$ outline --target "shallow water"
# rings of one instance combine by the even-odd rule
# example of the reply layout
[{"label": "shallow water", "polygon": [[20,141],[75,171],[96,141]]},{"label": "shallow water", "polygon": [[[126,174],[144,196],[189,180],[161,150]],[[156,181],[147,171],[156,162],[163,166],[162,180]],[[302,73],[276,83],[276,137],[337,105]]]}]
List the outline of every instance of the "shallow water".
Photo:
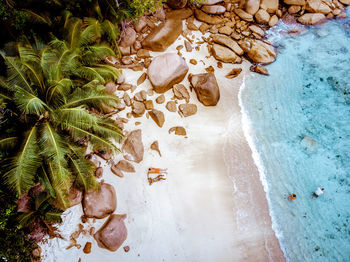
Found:
[{"label": "shallow water", "polygon": [[[269,202],[274,228],[279,239],[287,261],[350,261],[350,24],[348,19],[342,19],[309,29],[309,33],[296,37],[283,37],[278,33],[271,33],[270,38],[278,48],[279,53],[277,61],[267,67],[270,73],[269,77],[254,74],[246,80],[240,97],[248,127],[249,138],[253,143],[253,151],[258,151],[255,160],[259,167]],[[316,199],[310,199],[311,194],[319,185],[325,186],[325,194]],[[294,201],[288,201],[287,196],[294,192],[298,198]],[[285,29],[286,25],[280,24],[279,29]]]}]

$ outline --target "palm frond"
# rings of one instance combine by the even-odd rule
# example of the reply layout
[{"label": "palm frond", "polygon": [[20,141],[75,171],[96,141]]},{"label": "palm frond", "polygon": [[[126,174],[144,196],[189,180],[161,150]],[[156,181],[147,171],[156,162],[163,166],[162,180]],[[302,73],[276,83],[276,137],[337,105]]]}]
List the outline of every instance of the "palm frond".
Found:
[{"label": "palm frond", "polygon": [[102,24],[101,25],[108,42],[114,47],[117,45],[117,41],[120,35],[120,32],[118,27],[108,20],[104,20]]},{"label": "palm frond", "polygon": [[34,12],[28,9],[23,9],[23,11],[27,12],[31,17],[33,22],[39,23],[42,24],[47,24],[49,26],[53,25],[52,24],[52,22],[48,16],[41,15]]},{"label": "palm frond", "polygon": [[14,100],[20,109],[26,114],[35,114],[39,116],[45,112],[45,109],[49,109],[49,107],[37,96],[18,86],[15,86],[16,91],[14,94]]},{"label": "palm frond", "polygon": [[109,46],[105,45],[90,45],[89,47],[85,48],[84,52],[82,55],[82,63],[85,64],[90,64],[99,62],[103,60],[108,56],[115,56],[115,53]]},{"label": "palm frond", "polygon": [[80,38],[82,27],[82,23],[81,19],[72,17],[73,18],[69,18],[69,20],[66,24],[65,30],[66,32],[66,39],[68,44],[70,48],[75,48],[79,47],[80,43]]},{"label": "palm frond", "polygon": [[36,217],[36,212],[34,211],[29,211],[31,212],[27,212],[19,215],[18,218],[17,218],[20,225],[20,227],[24,227],[30,224]]},{"label": "palm frond", "polygon": [[66,102],[66,98],[69,94],[71,91],[73,87],[73,82],[71,79],[67,78],[63,78],[58,81],[49,81],[50,86],[46,94],[48,94],[47,95],[46,99],[48,103],[53,105],[54,107],[58,107]]},{"label": "palm frond", "polygon": [[34,179],[38,168],[41,164],[41,158],[38,151],[39,151],[37,140],[37,127],[35,126],[26,133],[24,141],[22,146],[18,153],[15,157],[11,159],[9,164],[5,167],[7,171],[4,175],[9,186],[13,189],[20,195],[24,193],[31,186],[34,184]]},{"label": "palm frond", "polygon": [[7,151],[12,149],[16,147],[18,142],[18,137],[8,137],[0,139],[0,151],[3,152],[7,152]]},{"label": "palm frond", "polygon": [[67,103],[62,107],[65,108],[74,107],[83,105],[84,106],[92,107],[98,109],[102,107],[104,105],[108,106],[112,106],[119,102],[119,100],[117,96],[108,94],[105,92],[104,87],[100,87],[102,88],[87,88],[83,89],[79,88],[76,88],[70,97],[67,101]]},{"label": "palm frond", "polygon": [[62,221],[62,220],[61,216],[63,212],[60,210],[56,209],[52,209],[52,210],[45,213],[44,218],[47,221],[51,223],[61,223]]},{"label": "palm frond", "polygon": [[70,206],[68,205],[70,204],[68,199],[69,193],[69,189],[71,185],[71,182],[66,179],[62,179],[57,176],[57,164],[56,164],[52,162],[48,162],[47,164],[48,168],[48,172],[50,175],[52,182],[52,187],[54,188],[55,192],[55,199],[58,205],[64,209],[65,209]]},{"label": "palm frond", "polygon": [[98,20],[95,19],[90,17],[91,18],[84,18],[83,23],[86,27],[81,33],[79,41],[79,46],[86,46],[96,42],[97,40],[101,38],[103,30],[102,29],[101,25]]},{"label": "palm frond", "polygon": [[44,164],[42,164],[41,167],[41,172],[38,178],[41,184],[44,185],[45,188],[48,193],[54,198],[56,198],[56,195],[51,183],[50,179],[49,178],[46,170],[45,169]]},{"label": "palm frond", "polygon": [[55,112],[59,117],[59,121],[63,128],[68,123],[74,123],[81,128],[87,129],[92,127],[97,126],[98,120],[97,116],[89,113],[83,106],[78,106],[80,107],[66,108],[59,109]]}]

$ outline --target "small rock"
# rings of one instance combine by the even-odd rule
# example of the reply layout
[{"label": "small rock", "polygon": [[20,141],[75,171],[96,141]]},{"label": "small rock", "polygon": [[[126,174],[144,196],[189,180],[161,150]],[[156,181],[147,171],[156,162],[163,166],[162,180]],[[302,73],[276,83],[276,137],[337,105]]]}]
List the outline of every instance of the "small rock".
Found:
[{"label": "small rock", "polygon": [[125,92],[123,96],[123,100],[126,106],[131,106],[131,100],[129,95],[127,95],[129,94]]},{"label": "small rock", "polygon": [[242,59],[238,56],[230,49],[220,45],[216,44],[215,43],[212,47],[212,53],[215,58],[220,61],[228,63],[241,63]]},{"label": "small rock", "polygon": [[241,47],[237,44],[238,43],[229,37],[225,35],[218,34],[214,34],[213,36],[212,34],[212,38],[215,43],[221,44],[226,46],[236,53],[238,55],[243,55],[244,53],[244,52]]},{"label": "small rock", "polygon": [[108,82],[105,86],[106,92],[109,94],[114,94],[116,90],[116,84],[113,82]]},{"label": "small rock", "polygon": [[251,71],[254,72],[265,75],[269,75],[268,71],[265,67],[258,65],[252,65],[250,68]]},{"label": "small rock", "polygon": [[196,63],[198,62],[194,59],[190,59],[190,63],[194,65],[198,64]]},{"label": "small rock", "polygon": [[149,114],[151,117],[156,123],[159,127],[162,127],[165,121],[164,114],[163,112],[155,109],[151,109],[153,110],[149,111]]},{"label": "small rock", "polygon": [[193,23],[187,23],[187,26],[188,30],[196,31],[199,30],[197,26]]},{"label": "small rock", "polygon": [[176,112],[177,108],[176,107],[176,103],[173,101],[169,101],[168,103],[167,101],[166,107],[168,111],[172,112]]},{"label": "small rock", "polygon": [[199,30],[202,34],[206,34],[205,33],[211,26],[206,23],[205,24],[204,22],[200,25]]},{"label": "small rock", "polygon": [[215,69],[211,66],[208,67],[204,69],[209,73],[214,73],[215,71]]},{"label": "small rock", "polygon": [[146,110],[149,110],[154,108],[153,101],[151,100],[148,100],[144,101],[144,103]]},{"label": "small rock", "polygon": [[136,32],[133,28],[129,26],[123,32],[122,37],[121,35],[119,46],[122,47],[129,47],[133,45],[136,40]]},{"label": "small rock", "polygon": [[306,13],[297,19],[298,21],[299,22],[305,25],[314,25],[322,22],[326,20],[326,16],[324,14],[320,13]]},{"label": "small rock", "polygon": [[179,109],[181,114],[185,117],[186,117],[196,114],[197,110],[197,106],[194,104],[181,104],[180,106],[179,104]]},{"label": "small rock", "polygon": [[162,156],[160,150],[159,149],[159,145],[158,141],[154,141],[151,145],[150,147],[153,151],[154,150],[158,152],[160,157]]},{"label": "small rock", "polygon": [[132,57],[128,56],[123,56],[121,60],[121,62],[125,65],[130,65],[134,62],[133,61]]},{"label": "small rock", "polygon": [[177,84],[173,86],[173,89],[174,97],[180,100],[185,99],[186,103],[188,103],[190,98],[190,97],[189,93],[186,88],[183,84]]},{"label": "small rock", "polygon": [[146,79],[147,78],[147,74],[145,73],[144,73],[138,78],[137,83],[138,86],[142,84]]},{"label": "small rock", "polygon": [[124,171],[130,173],[134,173],[135,171],[135,169],[133,165],[127,161],[125,160],[121,160],[114,166],[117,168],[122,171]]},{"label": "small rock", "polygon": [[123,248],[126,253],[129,252],[130,248],[129,246],[124,246]]},{"label": "small rock", "polygon": [[256,21],[260,24],[268,24],[268,23],[270,19],[270,15],[266,10],[262,9],[260,9],[255,15]]},{"label": "small rock", "polygon": [[152,59],[150,58],[145,58],[144,61],[144,67],[147,68],[148,68],[152,61]]},{"label": "small rock", "polygon": [[179,135],[186,136],[187,133],[186,132],[185,128],[180,126],[175,126],[177,127],[173,127],[169,129],[169,134],[173,132],[175,132],[175,135]]},{"label": "small rock", "polygon": [[202,11],[198,9],[195,9],[194,14],[195,12],[195,16],[199,21],[204,22],[208,24],[218,24],[222,23],[223,19],[217,16],[213,16],[209,15]]},{"label": "small rock", "polygon": [[279,19],[277,16],[278,15],[273,15],[270,19],[268,24],[269,24],[270,27],[272,27],[276,25],[278,23]]},{"label": "small rock", "polygon": [[229,79],[232,79],[238,76],[242,71],[242,69],[240,68],[235,68],[231,70],[225,77]]},{"label": "small rock", "polygon": [[203,105],[208,106],[215,106],[218,102],[220,98],[220,93],[218,85],[214,74],[212,73],[203,73],[205,74],[201,74],[191,75],[189,76],[189,80],[193,88],[194,88],[198,99]]},{"label": "small rock", "polygon": [[241,9],[235,9],[234,12],[242,19],[249,22],[253,22],[253,16],[250,14]]},{"label": "small rock", "polygon": [[132,112],[135,117],[141,117],[145,112],[145,105],[141,102],[137,101],[133,101],[132,104]]},{"label": "small rock", "polygon": [[91,242],[87,242],[84,247],[83,250],[84,253],[87,254],[91,253],[91,245],[92,243]]},{"label": "small rock", "polygon": [[193,49],[191,44],[187,41],[184,41],[185,47],[187,52],[192,52],[192,48]]},{"label": "small rock", "polygon": [[223,6],[219,5],[214,5],[208,6],[206,5],[202,7],[201,10],[209,14],[223,14],[226,10],[227,9]]},{"label": "small rock", "polygon": [[227,35],[231,35],[234,31],[231,27],[227,26],[222,26],[224,27],[219,28],[219,33]]},{"label": "small rock", "polygon": [[156,98],[156,102],[157,104],[161,104],[165,102],[165,97],[163,94],[161,95]]},{"label": "small rock", "polygon": [[119,85],[117,89],[117,90],[126,91],[131,89],[132,85],[131,84],[127,84],[125,83],[120,85]]},{"label": "small rock", "polygon": [[256,25],[252,25],[250,26],[249,27],[249,28],[252,32],[257,34],[261,37],[263,37],[265,34],[264,30],[258,26]]},{"label": "small rock", "polygon": [[95,170],[94,175],[96,178],[101,178],[103,175],[103,168],[101,167],[99,167]]},{"label": "small rock", "polygon": [[122,171],[118,168],[117,169],[116,165],[112,165],[111,168],[112,173],[113,173],[119,177],[122,177],[120,178],[124,177],[124,175]]},{"label": "small rock", "polygon": [[148,18],[144,16],[143,16],[139,18],[135,26],[135,28],[136,32],[140,32],[147,26],[147,22]]},{"label": "small rock", "polygon": [[139,49],[137,52],[137,56],[140,58],[147,58],[151,57],[150,54],[149,50],[143,49]]}]

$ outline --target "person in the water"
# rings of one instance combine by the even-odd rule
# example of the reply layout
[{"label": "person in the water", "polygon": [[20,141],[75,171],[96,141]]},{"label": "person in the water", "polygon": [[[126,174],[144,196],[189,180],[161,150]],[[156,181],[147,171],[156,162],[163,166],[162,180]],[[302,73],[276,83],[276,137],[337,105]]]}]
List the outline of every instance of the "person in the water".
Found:
[{"label": "person in the water", "polygon": [[288,200],[292,201],[296,199],[297,198],[296,194],[292,193],[294,194],[292,194],[288,196]]},{"label": "person in the water", "polygon": [[320,185],[314,193],[313,193],[312,197],[318,198],[320,195],[324,194],[324,188],[321,186]]}]

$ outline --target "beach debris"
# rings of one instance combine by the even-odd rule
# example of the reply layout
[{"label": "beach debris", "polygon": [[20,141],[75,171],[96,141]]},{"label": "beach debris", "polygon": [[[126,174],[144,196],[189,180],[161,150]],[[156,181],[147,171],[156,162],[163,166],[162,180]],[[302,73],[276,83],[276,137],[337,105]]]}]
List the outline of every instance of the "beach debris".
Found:
[{"label": "beach debris", "polygon": [[176,102],[174,101],[168,101],[166,105],[166,109],[171,112],[175,112],[177,111]]},{"label": "beach debris", "polygon": [[122,177],[120,178],[124,177],[124,175],[122,171],[121,171],[115,164],[111,166],[111,169],[112,173],[113,173],[119,177]]},{"label": "beach debris", "polygon": [[127,160],[133,161],[138,163],[142,161],[143,159],[144,151],[144,147],[142,141],[142,132],[140,128],[129,133],[122,147],[122,150],[124,154],[124,158]]},{"label": "beach debris", "polygon": [[178,19],[168,19],[153,29],[152,30],[150,34],[142,41],[142,44],[143,48],[148,49],[152,51],[158,51],[156,52],[164,51],[176,40],[181,33],[182,31],[182,20]]},{"label": "beach debris", "polygon": [[242,71],[242,69],[240,68],[235,68],[231,70],[225,77],[229,79],[232,79],[238,76]]},{"label": "beach debris", "polygon": [[134,173],[135,171],[135,169],[133,165],[127,161],[125,160],[121,160],[114,166],[119,169],[126,172],[130,173]]},{"label": "beach debris", "polygon": [[92,243],[90,242],[86,242],[85,247],[84,245],[83,251],[86,255],[87,254],[91,253],[91,247]]},{"label": "beach debris", "polygon": [[187,135],[185,128],[181,126],[175,126],[177,127],[173,127],[169,129],[169,133],[170,135],[173,131],[175,134],[176,135],[186,136],[186,133]]},{"label": "beach debris", "polygon": [[123,248],[126,253],[129,252],[130,248],[129,246],[124,246]]},{"label": "beach debris", "polygon": [[250,71],[258,73],[264,75],[269,75],[269,73],[267,69],[267,68],[264,67],[259,65],[253,65],[250,67]]},{"label": "beach debris", "polygon": [[99,190],[90,190],[84,194],[83,205],[83,210],[86,217],[91,218],[97,218],[99,219],[104,218],[115,211],[117,204],[115,188],[111,185],[106,183],[100,183],[100,187]]},{"label": "beach debris", "polygon": [[159,93],[163,93],[170,89],[173,85],[178,83],[182,81],[187,73],[189,69],[184,59],[176,54],[172,53],[165,53],[154,58],[148,68],[148,76],[151,83],[155,92]]},{"label": "beach debris", "polygon": [[126,240],[127,236],[127,229],[125,225],[124,220],[126,217],[125,213],[122,215],[112,214],[103,225],[95,234],[94,237],[97,242],[99,247],[107,249],[111,251],[116,251],[123,243]]},{"label": "beach debris", "polygon": [[165,96],[162,94],[156,98],[156,102],[157,104],[161,104],[165,102]]},{"label": "beach debris", "polygon": [[198,99],[203,105],[208,106],[215,106],[218,102],[220,98],[220,94],[218,85],[214,74],[210,73],[206,73],[202,74],[190,75],[189,78],[191,85],[195,90]]},{"label": "beach debris", "polygon": [[186,103],[188,103],[190,98],[189,92],[183,84],[175,84],[172,89],[174,94],[174,96],[175,98],[180,100],[185,99]]},{"label": "beach debris", "polygon": [[165,121],[164,113],[162,111],[155,109],[153,109],[149,111],[149,114],[151,117],[159,127],[162,127]]},{"label": "beach debris", "polygon": [[103,175],[103,168],[101,167],[99,167],[95,170],[94,175],[96,178],[101,178]]},{"label": "beach debris", "polygon": [[159,145],[158,141],[154,141],[151,145],[150,148],[153,150],[157,151],[160,157],[162,156],[160,150],[159,149]]},{"label": "beach debris", "polygon": [[191,116],[197,113],[197,106],[195,104],[191,104],[187,103],[188,104],[183,104],[179,105],[179,109],[180,115],[184,116],[185,117]]},{"label": "beach debris", "polygon": [[146,79],[147,78],[147,74],[145,73],[144,73],[138,78],[137,83],[137,85],[141,85]]}]

